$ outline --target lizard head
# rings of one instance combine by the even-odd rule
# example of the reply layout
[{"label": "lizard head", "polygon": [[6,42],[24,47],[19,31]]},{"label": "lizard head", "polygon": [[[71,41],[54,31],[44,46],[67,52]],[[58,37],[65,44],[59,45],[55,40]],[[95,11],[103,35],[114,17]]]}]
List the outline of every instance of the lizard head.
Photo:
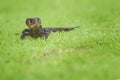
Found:
[{"label": "lizard head", "polygon": [[38,28],[41,24],[41,22],[40,18],[27,18],[26,20],[26,24],[30,29],[34,30]]}]

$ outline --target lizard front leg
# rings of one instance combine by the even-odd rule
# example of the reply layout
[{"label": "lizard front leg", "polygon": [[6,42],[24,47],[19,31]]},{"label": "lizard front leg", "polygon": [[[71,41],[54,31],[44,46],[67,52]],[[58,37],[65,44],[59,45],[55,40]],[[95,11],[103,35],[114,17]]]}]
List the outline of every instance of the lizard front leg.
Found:
[{"label": "lizard front leg", "polygon": [[28,29],[24,29],[22,32],[22,36],[21,34],[20,38],[23,39],[27,36],[30,36],[30,30]]}]

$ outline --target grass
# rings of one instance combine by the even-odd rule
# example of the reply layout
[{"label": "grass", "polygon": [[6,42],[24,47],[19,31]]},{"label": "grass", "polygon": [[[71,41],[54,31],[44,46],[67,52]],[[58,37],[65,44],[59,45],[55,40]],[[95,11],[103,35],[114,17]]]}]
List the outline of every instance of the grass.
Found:
[{"label": "grass", "polygon": [[[120,40],[120,18],[119,13],[120,15],[120,9],[119,0],[91,0],[34,0],[12,0],[8,1],[2,0],[0,2],[0,80],[51,80],[107,80],[119,80],[120,78]],[[53,33],[50,35],[47,41],[40,39],[33,39],[29,37],[24,40],[20,40],[20,35],[14,35],[15,32],[20,32],[26,27],[25,23],[25,19],[29,17],[37,17],[35,16],[42,18],[42,25],[46,27],[64,26],[68,27],[72,26],[76,26],[80,25],[80,28],[69,32]]]}]

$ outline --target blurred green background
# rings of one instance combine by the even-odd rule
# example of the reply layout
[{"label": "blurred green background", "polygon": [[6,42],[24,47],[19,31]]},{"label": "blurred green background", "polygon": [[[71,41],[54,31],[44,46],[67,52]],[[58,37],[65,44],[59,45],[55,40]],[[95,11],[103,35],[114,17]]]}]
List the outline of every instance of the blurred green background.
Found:
[{"label": "blurred green background", "polygon": [[[120,35],[119,37],[120,31],[120,0],[8,0],[10,1],[4,0],[0,0],[0,80],[57,80],[119,80],[120,78]],[[46,42],[41,39],[33,39],[29,37],[24,40],[20,40],[20,35],[15,35],[16,32],[20,33],[25,28],[27,28],[25,24],[25,20],[30,17],[40,17],[42,21],[42,25],[45,27],[66,27],[81,26],[80,28],[69,32],[52,33]]]}]

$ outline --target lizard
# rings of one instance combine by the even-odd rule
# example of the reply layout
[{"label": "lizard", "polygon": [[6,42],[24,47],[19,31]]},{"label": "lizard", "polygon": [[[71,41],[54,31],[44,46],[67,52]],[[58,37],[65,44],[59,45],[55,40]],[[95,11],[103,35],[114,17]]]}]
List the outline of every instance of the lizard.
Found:
[{"label": "lizard", "polygon": [[30,36],[36,38],[40,37],[44,37],[44,38],[46,41],[51,32],[64,31],[69,31],[79,27],[80,26],[75,27],[65,28],[60,27],[52,28],[47,27],[49,28],[43,28],[41,24],[41,19],[37,17],[32,17],[34,18],[27,18],[25,22],[27,23],[25,24],[29,27],[25,29],[22,31],[21,37],[20,35],[21,39],[23,39],[28,36]]}]

